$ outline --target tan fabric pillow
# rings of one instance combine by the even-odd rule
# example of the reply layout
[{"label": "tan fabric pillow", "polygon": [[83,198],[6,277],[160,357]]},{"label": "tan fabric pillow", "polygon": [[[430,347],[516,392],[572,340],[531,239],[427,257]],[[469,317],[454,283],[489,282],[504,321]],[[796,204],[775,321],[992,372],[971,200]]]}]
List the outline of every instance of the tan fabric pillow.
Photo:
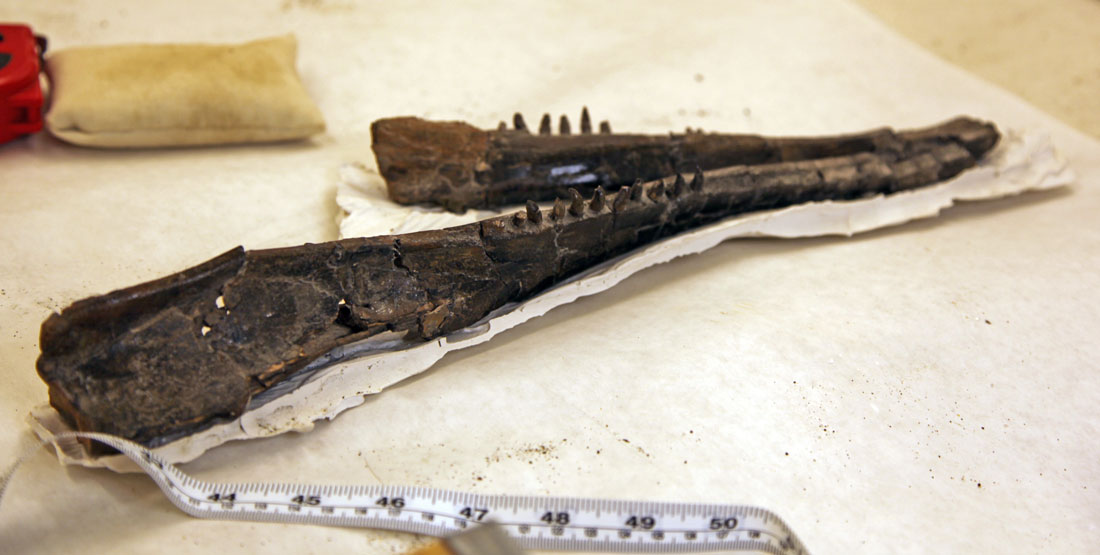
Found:
[{"label": "tan fabric pillow", "polygon": [[74,48],[55,52],[46,62],[52,83],[53,99],[45,120],[49,131],[60,139],[79,145],[102,147],[138,147],[263,142],[303,138],[324,130],[323,117],[302,86],[296,71],[297,41],[290,35],[234,45],[176,44],[150,45],[146,44]]}]

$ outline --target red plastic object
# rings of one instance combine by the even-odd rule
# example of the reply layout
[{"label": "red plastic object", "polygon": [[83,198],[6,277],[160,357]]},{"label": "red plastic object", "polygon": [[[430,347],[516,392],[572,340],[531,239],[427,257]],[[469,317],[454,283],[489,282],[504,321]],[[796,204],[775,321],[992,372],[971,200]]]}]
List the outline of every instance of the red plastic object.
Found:
[{"label": "red plastic object", "polygon": [[36,38],[29,26],[17,24],[0,24],[0,143],[7,142],[17,137],[39,131],[42,127],[42,112],[43,96],[39,78],[41,55],[45,48],[45,38]]}]

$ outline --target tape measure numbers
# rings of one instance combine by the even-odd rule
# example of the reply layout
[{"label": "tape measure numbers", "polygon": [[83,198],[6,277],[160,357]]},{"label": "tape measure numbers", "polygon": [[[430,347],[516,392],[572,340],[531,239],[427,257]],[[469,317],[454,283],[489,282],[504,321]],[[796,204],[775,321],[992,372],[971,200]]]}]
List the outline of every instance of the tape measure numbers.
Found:
[{"label": "tape measure numbers", "polygon": [[[191,516],[210,519],[282,522],[395,530],[442,538],[491,520],[524,549],[678,553],[716,551],[755,551],[782,555],[807,553],[795,534],[777,515],[763,508],[745,506],[553,497],[474,494],[429,488],[393,486],[313,486],[289,484],[242,483],[224,484],[196,480],[163,460],[148,449],[130,441],[100,433],[66,433],[46,441],[54,444],[65,438],[87,438],[112,446],[138,464],[157,484],[172,503]],[[15,467],[11,468],[0,485],[1,496]]]}]

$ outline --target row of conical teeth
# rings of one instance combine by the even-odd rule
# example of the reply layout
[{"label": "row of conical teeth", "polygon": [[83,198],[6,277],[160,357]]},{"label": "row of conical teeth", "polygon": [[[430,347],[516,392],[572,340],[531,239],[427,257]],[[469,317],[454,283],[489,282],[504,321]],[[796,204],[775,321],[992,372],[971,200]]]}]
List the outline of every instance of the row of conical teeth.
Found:
[{"label": "row of conical teeth", "polygon": [[[590,116],[587,107],[583,107],[581,115],[580,126],[581,134],[592,134],[592,125]],[[539,127],[539,135],[552,135],[552,120],[550,114],[548,113],[543,115]],[[530,132],[521,113],[516,112],[513,117],[513,124],[516,131],[526,132]],[[559,121],[559,134],[564,135],[571,135],[571,126],[567,115],[561,115]],[[599,123],[599,133],[604,134],[611,134],[611,128],[609,122],[605,120]],[[507,124],[501,121],[497,129],[502,130],[507,130]]]},{"label": "row of conical teeth", "polygon": [[[701,169],[697,167],[691,181],[687,182],[681,173],[677,173],[672,185],[667,186],[661,178],[647,189],[640,178],[631,185],[623,186],[615,196],[611,203],[612,212],[618,212],[624,210],[629,202],[639,200],[644,192],[653,202],[659,202],[663,197],[674,198],[680,196],[686,190],[697,192],[703,189],[704,175]],[[557,198],[550,212],[550,219],[556,221],[564,219],[567,213],[575,217],[583,216],[586,208],[594,213],[599,213],[607,204],[607,194],[601,185],[596,188],[591,199],[586,202],[582,194],[575,187],[568,190],[569,200]],[[517,228],[528,222],[539,224],[543,221],[543,214],[538,204],[533,201],[527,201],[525,210],[514,213],[511,221]]]}]

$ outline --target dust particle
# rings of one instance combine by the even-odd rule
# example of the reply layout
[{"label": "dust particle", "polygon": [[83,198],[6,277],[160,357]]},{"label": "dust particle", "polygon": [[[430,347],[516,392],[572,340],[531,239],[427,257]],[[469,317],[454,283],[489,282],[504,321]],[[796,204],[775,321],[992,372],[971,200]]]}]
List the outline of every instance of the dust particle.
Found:
[{"label": "dust particle", "polygon": [[698,83],[702,83],[704,80],[704,75],[700,73],[696,73],[694,76],[694,81]]},{"label": "dust particle", "polygon": [[536,447],[528,447],[520,451],[525,454],[532,455],[536,454],[541,455],[547,456],[553,453],[555,446],[543,444]]}]

